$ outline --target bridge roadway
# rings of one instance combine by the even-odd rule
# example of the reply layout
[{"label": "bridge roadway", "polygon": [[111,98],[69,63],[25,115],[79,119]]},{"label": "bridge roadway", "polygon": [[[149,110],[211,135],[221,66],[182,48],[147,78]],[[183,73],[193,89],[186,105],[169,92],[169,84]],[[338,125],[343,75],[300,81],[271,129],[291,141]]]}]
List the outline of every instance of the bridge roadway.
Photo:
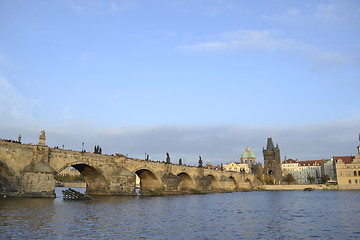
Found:
[{"label": "bridge roadway", "polygon": [[83,175],[86,182],[86,193],[96,195],[135,195],[136,185],[136,174],[140,179],[140,189],[144,192],[148,190],[166,194],[178,194],[192,192],[210,192],[233,191],[251,188],[255,175],[236,172],[232,172],[161,162],[141,160],[127,157],[121,154],[107,155],[51,148],[44,144],[34,145],[0,141],[0,193],[4,195],[14,195],[24,197],[55,197],[55,183],[54,176],[71,165]]}]

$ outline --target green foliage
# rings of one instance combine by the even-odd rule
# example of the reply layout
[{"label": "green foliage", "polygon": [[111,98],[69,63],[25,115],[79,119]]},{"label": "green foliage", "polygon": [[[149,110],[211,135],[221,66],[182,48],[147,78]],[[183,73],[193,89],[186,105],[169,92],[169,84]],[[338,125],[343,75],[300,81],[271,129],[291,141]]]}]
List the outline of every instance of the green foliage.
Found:
[{"label": "green foliage", "polygon": [[316,181],[315,177],[310,177],[312,176],[308,175],[307,179],[310,183],[311,184],[315,183],[315,179]]},{"label": "green foliage", "polygon": [[322,182],[323,183],[327,183],[330,179],[330,177],[328,175],[324,174],[323,174],[321,178]]},{"label": "green foliage", "polygon": [[264,178],[264,182],[268,185],[274,185],[275,180],[273,176],[269,175],[265,175]]},{"label": "green foliage", "polygon": [[81,175],[56,175],[55,178],[56,181],[65,182],[85,182],[84,177]]},{"label": "green foliage", "polygon": [[265,182],[264,178],[263,169],[261,163],[259,163],[251,165],[251,169],[253,174],[255,174],[257,179],[263,183]]},{"label": "green foliage", "polygon": [[282,181],[288,184],[296,184],[297,182],[293,175],[289,173],[290,174],[286,174],[288,175],[284,176],[282,180],[284,180]]}]

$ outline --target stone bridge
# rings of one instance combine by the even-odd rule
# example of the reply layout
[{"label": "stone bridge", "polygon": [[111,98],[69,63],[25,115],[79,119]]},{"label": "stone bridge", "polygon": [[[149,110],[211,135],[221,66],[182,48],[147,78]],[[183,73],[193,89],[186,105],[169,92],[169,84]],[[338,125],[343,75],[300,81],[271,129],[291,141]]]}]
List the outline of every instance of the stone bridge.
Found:
[{"label": "stone bridge", "polygon": [[254,175],[236,172],[231,172],[169,163],[169,161],[159,162],[129,158],[121,154],[107,155],[52,148],[45,145],[45,139],[40,140],[38,145],[23,144],[11,142],[0,141],[0,194],[27,197],[55,197],[55,181],[54,176],[66,168],[71,166],[78,170],[84,177],[86,184],[86,193],[96,195],[136,195],[136,174],[140,179],[140,190],[168,194],[176,194],[196,192],[212,192],[233,191],[252,188],[252,183]]}]

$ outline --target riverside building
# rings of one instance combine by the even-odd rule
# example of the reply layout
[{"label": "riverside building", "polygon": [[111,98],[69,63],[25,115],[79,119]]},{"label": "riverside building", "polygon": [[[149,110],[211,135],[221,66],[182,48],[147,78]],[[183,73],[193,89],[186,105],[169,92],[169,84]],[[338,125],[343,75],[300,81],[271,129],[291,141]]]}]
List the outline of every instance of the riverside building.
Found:
[{"label": "riverside building", "polygon": [[356,148],[358,148],[358,155],[354,156],[332,157],[335,159],[336,171],[338,185],[338,189],[341,190],[360,190],[360,145]]},{"label": "riverside building", "polygon": [[[313,183],[317,184],[321,183],[322,169],[322,165],[324,161],[325,160],[318,160],[300,161],[292,159],[288,159],[283,162],[282,163],[281,167],[282,167],[283,176],[287,176],[286,175],[291,173],[296,180],[298,184],[308,184]],[[309,181],[313,178],[313,182]]]}]

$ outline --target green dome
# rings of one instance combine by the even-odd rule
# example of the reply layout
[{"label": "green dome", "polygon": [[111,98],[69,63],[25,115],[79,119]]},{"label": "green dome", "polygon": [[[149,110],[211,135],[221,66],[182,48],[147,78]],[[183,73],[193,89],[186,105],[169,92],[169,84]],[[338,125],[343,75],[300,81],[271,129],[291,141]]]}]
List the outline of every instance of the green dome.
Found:
[{"label": "green dome", "polygon": [[255,154],[252,152],[251,152],[249,147],[247,147],[246,150],[241,156],[242,159],[256,158]]}]

